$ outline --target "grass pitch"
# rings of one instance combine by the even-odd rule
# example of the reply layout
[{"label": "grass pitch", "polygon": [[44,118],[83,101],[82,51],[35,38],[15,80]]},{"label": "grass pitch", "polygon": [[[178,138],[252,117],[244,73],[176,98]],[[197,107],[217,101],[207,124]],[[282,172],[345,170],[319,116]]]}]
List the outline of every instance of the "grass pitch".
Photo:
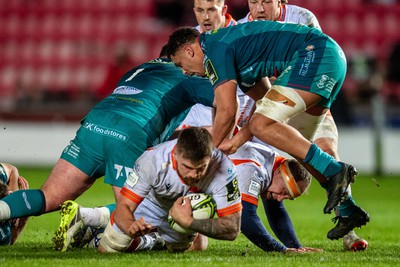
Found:
[{"label": "grass pitch", "polygon": [[[14,246],[0,247],[0,266],[92,266],[172,266],[176,267],[185,266],[318,266],[400,266],[400,235],[398,229],[400,225],[400,214],[399,210],[400,198],[400,176],[393,175],[382,177],[375,177],[360,174],[353,188],[353,195],[357,203],[369,212],[371,216],[371,222],[360,229],[356,229],[356,233],[367,240],[369,244],[367,251],[355,253],[342,250],[342,241],[332,241],[326,238],[326,234],[334,225],[331,221],[332,215],[324,215],[322,211],[326,201],[325,193],[314,180],[308,195],[303,196],[294,201],[285,201],[285,205],[290,214],[300,242],[305,246],[325,249],[323,253],[298,254],[266,253],[255,246],[242,235],[236,240],[232,242],[226,241],[210,240],[208,251],[177,254],[151,251],[132,254],[115,254],[105,255],[98,253],[94,250],[86,249],[71,251],[65,253],[53,251],[51,239],[59,223],[59,213],[55,212],[31,218],[20,238]],[[93,187],[76,201],[85,206],[97,206],[111,203],[113,199],[111,188],[105,185],[99,180]],[[22,168],[18,166],[21,174],[29,180],[31,188],[39,188],[49,173],[49,169]],[[265,216],[260,214],[265,222]]]}]

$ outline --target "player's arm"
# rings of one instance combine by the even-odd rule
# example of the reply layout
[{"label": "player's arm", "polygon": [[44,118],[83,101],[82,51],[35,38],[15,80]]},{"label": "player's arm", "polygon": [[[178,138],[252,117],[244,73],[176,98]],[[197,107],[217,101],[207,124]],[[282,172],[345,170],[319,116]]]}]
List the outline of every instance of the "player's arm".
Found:
[{"label": "player's arm", "polygon": [[132,237],[140,236],[147,234],[151,230],[152,226],[146,223],[142,217],[137,220],[134,218],[133,214],[136,209],[138,205],[133,201],[127,197],[123,195],[117,205],[113,215],[114,221],[121,230],[126,234]]},{"label": "player's arm", "polygon": [[265,212],[269,223],[271,228],[279,240],[288,247],[294,248],[298,248],[303,247],[298,240],[291,220],[289,215],[284,207],[283,202],[279,202],[275,200],[271,199],[266,199],[262,198],[263,203]]},{"label": "player's arm", "polygon": [[[249,124],[248,122],[241,127],[241,128],[235,135],[232,139],[228,140],[224,140],[224,141],[218,148],[226,154],[231,154],[236,152],[238,148],[242,146],[246,142],[250,140],[253,136],[249,129]],[[271,86],[271,84],[268,78],[264,77],[259,81],[254,84],[246,93],[249,96],[255,101],[256,101],[264,97],[264,96]],[[251,117],[254,112],[256,108],[256,102],[252,108],[249,116]]]},{"label": "player's arm", "polygon": [[170,210],[170,214],[175,221],[184,228],[187,228],[212,238],[223,240],[234,240],[239,235],[240,231],[240,223],[241,211],[240,211],[221,217],[209,219],[194,219],[192,216],[192,211],[190,201],[183,201],[184,197],[179,197],[176,201],[173,206]]},{"label": "player's arm", "polygon": [[276,240],[270,235],[257,214],[257,206],[246,201],[242,201],[243,209],[243,213],[241,219],[241,230],[244,235],[253,243],[260,248],[265,251],[277,251],[282,252],[286,250],[287,248]]},{"label": "player's arm", "polygon": [[228,137],[232,132],[236,123],[236,119],[238,111],[238,103],[236,94],[236,90],[237,86],[235,80],[230,80],[218,86],[215,90],[214,102],[215,112],[215,116],[213,122],[212,134],[213,142],[214,147],[218,147],[224,139]]}]

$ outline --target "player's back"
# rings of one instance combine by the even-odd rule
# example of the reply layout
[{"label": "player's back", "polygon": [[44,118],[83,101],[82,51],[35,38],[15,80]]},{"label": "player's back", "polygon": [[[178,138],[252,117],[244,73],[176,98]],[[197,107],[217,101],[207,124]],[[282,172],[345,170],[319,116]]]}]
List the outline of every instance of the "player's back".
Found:
[{"label": "player's back", "polygon": [[[259,80],[263,77],[269,77],[274,75],[277,70],[280,73],[284,71],[287,65],[299,51],[306,49],[306,43],[319,41],[326,42],[330,38],[317,29],[295,24],[274,22],[272,21],[254,21],[226,28],[220,29],[211,33],[200,34],[200,43],[206,55],[205,66],[210,76],[210,80],[215,86],[224,81],[233,79],[237,79],[242,89],[253,85],[250,81]],[[213,71],[215,69],[219,71],[216,75]]]},{"label": "player's back", "polygon": [[125,74],[121,79],[113,93],[106,98],[93,108],[93,110],[105,110],[108,112],[114,112],[132,120],[139,127],[147,132],[154,145],[160,142],[160,137],[172,120],[173,124],[169,128],[177,127],[184,117],[178,116],[196,103],[201,103],[205,105],[211,106],[214,94],[211,86],[207,79],[196,77],[191,77],[183,74],[182,70],[174,65],[169,59],[159,58],[145,63],[133,69]]}]

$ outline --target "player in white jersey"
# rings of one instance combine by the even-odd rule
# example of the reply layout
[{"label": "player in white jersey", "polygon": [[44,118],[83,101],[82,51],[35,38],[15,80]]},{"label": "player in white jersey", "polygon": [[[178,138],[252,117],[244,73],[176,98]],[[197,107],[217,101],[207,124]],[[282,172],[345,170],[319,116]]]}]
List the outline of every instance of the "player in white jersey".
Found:
[{"label": "player in white jersey", "polygon": [[248,5],[250,12],[243,18],[238,21],[238,23],[243,23],[255,20],[271,20],[286,23],[295,23],[321,29],[318,21],[315,15],[309,10],[298,6],[292,5],[288,5],[286,0],[274,0],[270,1],[256,0],[248,0]]},{"label": "player in white jersey", "polygon": [[[270,20],[285,23],[293,23],[305,25],[322,30],[320,25],[315,15],[310,10],[294,5],[289,5],[287,0],[248,0],[249,13],[242,19],[238,20],[238,24],[244,23],[255,20]],[[332,115],[329,110],[327,115],[322,122],[313,136],[306,136],[323,150],[339,161],[339,156],[337,147],[338,143],[338,131]],[[351,185],[349,185],[348,192],[348,203],[342,203],[335,212],[339,221],[336,227],[331,230],[328,234],[329,239],[337,239],[337,232],[340,232],[341,225],[344,218],[343,215],[350,215],[349,209],[351,210],[355,204],[351,194]],[[367,241],[357,236],[353,230],[343,238],[344,247],[352,251],[356,250],[361,251],[366,249],[368,245]],[[306,117],[302,118],[300,117],[296,120],[288,123],[295,128],[302,124],[302,120],[311,119]],[[273,81],[280,73],[276,73],[270,80]]]},{"label": "player in white jersey", "polygon": [[[242,206],[243,204],[241,230],[247,238],[264,251],[277,251],[282,252],[286,251],[297,252],[320,252],[323,250],[302,246],[297,238],[291,222],[283,205],[283,199],[293,199],[305,193],[311,184],[311,176],[307,170],[295,159],[286,159],[280,156],[273,150],[263,145],[253,142],[247,142],[237,150],[237,152],[229,156],[237,168],[239,184],[239,189],[242,195]],[[280,243],[270,235],[257,214],[257,209],[260,197],[262,200],[265,212],[271,228],[277,237],[283,244]]]},{"label": "player in white jersey", "polygon": [[[104,252],[122,252],[129,248],[134,238],[147,234],[156,227],[159,234],[165,242],[166,247],[171,251],[184,251],[190,248],[196,234],[183,234],[173,231],[168,223],[168,213],[182,227],[215,239],[228,240],[234,240],[240,232],[241,202],[235,167],[228,157],[217,149],[213,148],[211,136],[204,128],[191,127],[182,131],[177,140],[166,142],[147,151],[136,161],[134,168],[121,191],[122,199],[115,210],[100,242],[99,251]],[[211,195],[216,202],[218,218],[199,220],[192,217],[191,206],[188,201],[184,202],[184,196],[191,192],[201,192]]]}]

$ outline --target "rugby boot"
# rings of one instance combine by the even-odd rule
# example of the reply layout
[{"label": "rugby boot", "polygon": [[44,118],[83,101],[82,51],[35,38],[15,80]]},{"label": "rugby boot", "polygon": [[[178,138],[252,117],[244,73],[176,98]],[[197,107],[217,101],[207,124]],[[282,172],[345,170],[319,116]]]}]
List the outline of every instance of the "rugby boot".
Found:
[{"label": "rugby boot", "polygon": [[349,186],[349,184],[355,181],[355,176],[357,175],[357,171],[355,167],[351,165],[344,163],[340,163],[342,164],[342,168],[340,172],[333,176],[328,178],[325,188],[327,192],[328,196],[328,200],[324,208],[324,213],[326,214],[331,213],[334,208],[339,205],[345,195],[347,187]]},{"label": "rugby boot", "polygon": [[327,237],[332,240],[335,240],[343,237],[355,228],[360,227],[364,225],[370,221],[370,217],[369,214],[360,207],[359,206],[355,206],[353,212],[348,216],[338,216],[332,219],[332,220],[335,224],[337,222],[336,226],[328,232]]}]

